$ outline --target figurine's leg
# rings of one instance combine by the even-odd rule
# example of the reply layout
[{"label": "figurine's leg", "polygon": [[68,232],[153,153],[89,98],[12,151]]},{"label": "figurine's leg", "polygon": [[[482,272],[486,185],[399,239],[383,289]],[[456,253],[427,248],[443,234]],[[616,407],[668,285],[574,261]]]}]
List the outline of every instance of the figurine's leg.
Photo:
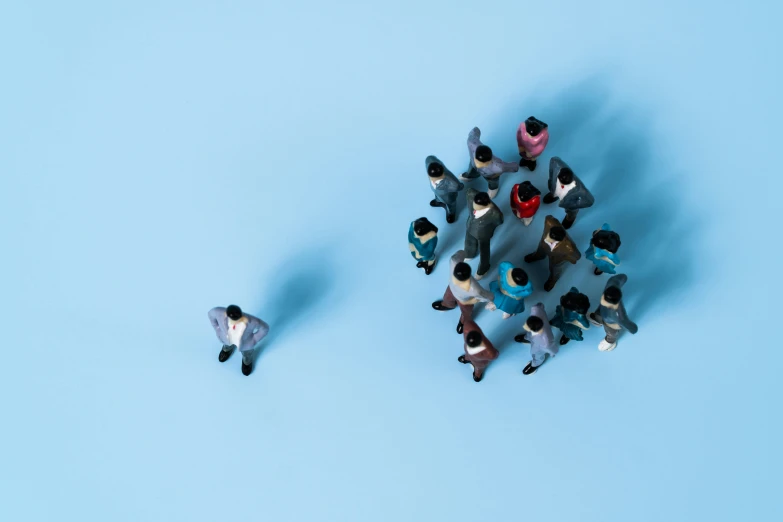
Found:
[{"label": "figurine's leg", "polygon": [[220,353],[219,354],[219,361],[221,362],[225,362],[232,355],[234,350],[236,347],[233,345],[223,345],[223,346]]},{"label": "figurine's leg", "polygon": [[480,174],[477,169],[473,165],[470,161],[467,171],[461,175],[460,174],[460,179],[464,181],[469,181],[476,178],[480,176]]},{"label": "figurine's leg", "polygon": [[594,270],[594,274],[597,276],[601,276],[599,275],[603,274],[603,270],[602,272],[597,266]]},{"label": "figurine's leg", "polygon": [[476,382],[480,382],[483,378],[485,371],[487,365],[479,363],[472,363],[474,368],[473,375],[473,380]]},{"label": "figurine's leg", "polygon": [[241,351],[242,357],[242,373],[246,376],[250,375],[252,371],[253,365],[253,361],[254,349],[249,349],[251,350]]},{"label": "figurine's leg", "polygon": [[559,342],[560,345],[564,345],[566,344],[571,340],[564,334],[562,334],[560,339]]},{"label": "figurine's leg", "polygon": [[578,209],[576,210],[566,210],[565,218],[562,223],[564,229],[568,229],[572,226],[575,220],[578,213]]},{"label": "figurine's leg", "polygon": [[436,199],[434,199],[430,201],[430,206],[435,207],[446,207],[446,205]]},{"label": "figurine's leg", "polygon": [[533,219],[532,217],[528,218],[522,218],[522,221],[525,226],[529,226]]},{"label": "figurine's leg", "polygon": [[466,233],[464,249],[465,253],[465,261],[475,258],[478,253],[479,247],[478,240],[472,236],[468,233]]},{"label": "figurine's leg", "polygon": [[527,167],[531,172],[534,171],[537,165],[537,160],[533,159],[534,160],[527,160]]},{"label": "figurine's leg", "polygon": [[434,269],[434,267],[436,262],[433,258],[433,260],[426,261],[423,266],[424,266],[425,273],[426,275],[430,275]]},{"label": "figurine's leg", "polygon": [[477,270],[476,277],[477,279],[484,276],[488,272],[490,268],[490,244],[489,240],[487,240],[478,242],[480,253],[480,261],[479,266]]},{"label": "figurine's leg", "polygon": [[491,199],[494,199],[497,194],[499,187],[499,177],[497,178],[487,179],[488,189],[488,194]]},{"label": "figurine's leg", "polygon": [[446,207],[447,216],[446,217],[447,223],[452,223],[456,220],[457,208],[457,194],[453,193],[448,196]]},{"label": "figurine's leg", "polygon": [[604,323],[604,328],[606,335],[605,339],[599,344],[599,351],[610,351],[615,348],[617,343],[617,339],[619,335],[619,330],[614,329],[605,324]]},{"label": "figurine's leg", "polygon": [[542,365],[546,360],[549,355],[545,352],[536,350],[531,353],[532,359],[531,363],[533,367],[538,367]]},{"label": "figurine's leg", "polygon": [[456,330],[458,334],[463,334],[464,322],[472,320],[473,314],[474,305],[468,305],[457,302],[461,312],[459,321]]},{"label": "figurine's leg", "polygon": [[439,300],[432,303],[432,307],[436,310],[441,311],[445,311],[452,310],[457,307],[458,303],[455,298],[449,287],[447,287],[442,300]]},{"label": "figurine's leg", "polygon": [[555,197],[553,193],[550,192],[545,195],[543,199],[543,203],[548,204],[550,204],[556,201],[557,201],[558,197]]},{"label": "figurine's leg", "polygon": [[552,264],[550,261],[550,274],[548,279],[544,285],[544,289],[548,292],[552,290],[559,279],[562,273],[564,267],[564,263],[558,264]]}]

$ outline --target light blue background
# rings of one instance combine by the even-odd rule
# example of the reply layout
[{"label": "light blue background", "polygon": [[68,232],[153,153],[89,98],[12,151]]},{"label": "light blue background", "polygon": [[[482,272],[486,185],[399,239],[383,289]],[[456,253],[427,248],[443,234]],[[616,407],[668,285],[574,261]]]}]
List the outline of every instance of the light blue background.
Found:
[{"label": "light blue background", "polygon": [[[322,3],[308,2],[6,2],[0,9],[0,151],[4,349],[0,370],[0,521],[169,521],[266,520],[273,521],[767,521],[783,519],[780,496],[781,339],[778,333],[780,174],[780,8],[769,2],[619,1]],[[440,315],[429,306],[446,288],[448,257],[461,243],[466,213],[461,200],[459,223],[446,227],[443,210],[431,208],[423,158],[435,153],[457,174],[467,165],[466,134],[475,125],[500,157],[516,159],[515,126],[532,114],[549,123],[552,137],[536,173],[506,176],[498,200],[504,210],[513,180],[530,179],[543,190],[547,160],[560,154],[593,190],[598,204],[579,216],[572,234],[584,249],[590,232],[607,220],[621,235],[628,310],[641,329],[608,354],[598,352],[599,330],[570,345],[531,378],[520,374],[530,355],[511,339],[523,322],[481,310],[477,320],[502,352],[479,385],[456,359],[463,349],[455,312]],[[273,331],[251,377],[241,376],[239,357],[218,364],[219,345],[206,317],[210,307],[235,303],[270,322]],[[441,263],[429,278],[415,268],[404,240],[410,220],[426,215],[441,227]],[[494,260],[520,262],[539,239],[544,211],[527,230],[510,213],[493,246]],[[569,270],[553,295],[536,292],[528,306],[542,296],[550,309],[572,283],[596,300],[602,283],[585,260]],[[528,267],[540,290],[545,266]]]}]

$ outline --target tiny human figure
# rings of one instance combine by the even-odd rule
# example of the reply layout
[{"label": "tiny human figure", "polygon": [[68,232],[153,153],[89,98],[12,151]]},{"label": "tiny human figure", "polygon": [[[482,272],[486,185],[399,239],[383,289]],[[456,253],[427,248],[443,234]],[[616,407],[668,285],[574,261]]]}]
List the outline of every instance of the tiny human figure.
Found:
[{"label": "tiny human figure", "polygon": [[595,311],[589,315],[590,322],[597,326],[603,325],[606,335],[597,348],[601,351],[612,351],[616,346],[618,337],[623,329],[627,330],[632,334],[637,334],[638,326],[628,318],[622,299],[623,295],[621,289],[628,277],[624,274],[617,274],[608,280],[602,295],[599,306]]},{"label": "tiny human figure", "polygon": [[559,341],[560,345],[564,345],[571,340],[582,341],[583,339],[582,331],[589,329],[590,324],[586,316],[589,310],[590,306],[589,298],[584,294],[580,293],[576,287],[572,287],[569,292],[562,296],[560,300],[560,305],[557,306],[555,316],[550,320],[550,324],[561,331],[562,335]]},{"label": "tiny human figure", "polygon": [[484,375],[486,369],[492,361],[498,358],[499,352],[485,336],[480,328],[474,321],[470,320],[464,324],[464,348],[465,354],[458,358],[459,362],[465,364],[471,364],[473,368],[473,381],[480,382]]},{"label": "tiny human figure", "polygon": [[447,169],[443,163],[437,157],[430,155],[425,159],[425,163],[431,187],[435,197],[429,204],[433,207],[441,207],[446,209],[446,219],[447,223],[452,223],[456,220],[457,206],[457,200],[458,192],[464,188],[464,184],[460,182],[452,172]]},{"label": "tiny human figure", "polygon": [[471,276],[471,266],[464,262],[465,254],[464,250],[460,250],[453,255],[450,261],[450,270],[451,274],[449,284],[442,299],[432,303],[433,309],[440,311],[452,310],[459,306],[461,313],[459,322],[457,326],[457,333],[463,333],[464,322],[472,320],[473,308],[476,303],[485,302],[488,309],[494,312],[495,308],[493,301],[495,295],[481,286],[475,278]]},{"label": "tiny human figure", "polygon": [[540,192],[530,181],[525,181],[513,186],[510,195],[510,206],[515,216],[521,220],[525,226],[529,226],[540,206],[541,201]]},{"label": "tiny human figure", "polygon": [[421,217],[411,223],[408,234],[409,248],[413,257],[417,262],[417,267],[424,269],[426,275],[429,275],[433,271],[436,261],[435,251],[438,240],[437,236],[438,228],[434,225],[425,217]]},{"label": "tiny human figure", "polygon": [[503,320],[515,315],[521,313],[525,310],[524,298],[530,295],[533,291],[532,283],[529,280],[528,274],[521,268],[516,268],[509,262],[501,262],[499,268],[498,279],[490,283],[489,289],[493,292],[494,297],[493,301],[497,309],[503,310]]},{"label": "tiny human figure", "polygon": [[491,149],[480,141],[481,130],[478,127],[474,127],[469,134],[467,144],[470,156],[470,160],[468,170],[460,176],[461,180],[466,181],[477,178],[481,176],[487,181],[489,198],[494,198],[498,191],[500,178],[503,173],[512,172],[518,172],[520,166],[515,162],[506,162],[494,155]]},{"label": "tiny human figure", "polygon": [[584,184],[564,161],[558,157],[553,157],[550,161],[548,188],[549,192],[543,199],[544,204],[550,204],[560,199],[559,206],[566,211],[562,226],[568,230],[573,224],[580,209],[591,207],[594,203],[594,198]]},{"label": "tiny human figure", "polygon": [[219,354],[219,362],[225,362],[230,357],[237,347],[242,355],[242,373],[248,377],[252,371],[254,347],[269,333],[269,326],[266,322],[251,315],[244,313],[238,305],[231,305],[227,307],[215,307],[208,312],[208,316],[218,338],[223,344],[222,348]]},{"label": "tiny human figure", "polygon": [[496,204],[492,202],[488,194],[471,188],[466,191],[469,212],[466,229],[465,247],[466,260],[471,260],[479,253],[480,260],[475,279],[479,280],[490,270],[490,240],[493,236],[495,229],[504,222],[503,213]]},{"label": "tiny human figure", "polygon": [[530,344],[531,356],[531,362],[527,364],[523,370],[523,375],[532,375],[543,364],[550,355],[554,357],[559,352],[559,347],[554,341],[554,335],[546,315],[543,303],[539,302],[531,308],[531,313],[523,326],[524,332],[514,337],[516,342]]},{"label": "tiny human figure", "polygon": [[531,172],[535,170],[537,163],[537,159],[543,152],[548,142],[549,136],[547,124],[532,116],[519,125],[516,135],[517,139],[520,158],[519,166],[528,168]]},{"label": "tiny human figure", "polygon": [[615,232],[611,230],[608,224],[604,224],[600,230],[594,231],[588,248],[585,253],[585,257],[595,265],[594,274],[599,275],[605,272],[611,274],[615,274],[615,267],[619,265],[620,261],[617,251],[621,245],[620,236]]},{"label": "tiny human figure", "polygon": [[575,264],[581,258],[581,254],[573,241],[557,219],[550,215],[545,218],[545,224],[543,234],[537,250],[524,258],[525,262],[530,263],[547,258],[549,262],[549,277],[544,285],[544,290],[548,292],[552,290],[559,279],[567,263]]}]

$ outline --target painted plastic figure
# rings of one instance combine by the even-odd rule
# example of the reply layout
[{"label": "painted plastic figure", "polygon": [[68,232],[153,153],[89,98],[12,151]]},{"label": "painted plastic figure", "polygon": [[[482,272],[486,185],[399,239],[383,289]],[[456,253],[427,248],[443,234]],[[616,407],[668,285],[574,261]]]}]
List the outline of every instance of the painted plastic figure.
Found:
[{"label": "painted plastic figure", "polygon": [[499,266],[498,280],[490,283],[490,290],[494,295],[494,303],[497,308],[503,311],[503,320],[515,315],[521,313],[525,310],[524,298],[530,295],[533,290],[532,284],[529,279],[527,273],[521,268],[516,268],[509,262],[502,262]]},{"label": "painted plastic figure", "polygon": [[550,192],[544,196],[543,202],[548,205],[560,199],[559,206],[566,211],[563,227],[569,229],[573,224],[580,209],[591,207],[594,203],[594,197],[563,160],[558,157],[552,157],[550,163],[548,188]]},{"label": "painted plastic figure", "polygon": [[527,167],[531,172],[535,170],[537,162],[537,158],[542,154],[548,142],[549,136],[547,124],[532,116],[520,124],[517,133],[518,150],[521,158],[519,164],[520,167]]},{"label": "painted plastic figure", "polygon": [[436,261],[435,251],[438,240],[437,236],[438,228],[434,225],[425,217],[421,217],[411,223],[408,234],[409,248],[413,257],[417,262],[417,267],[424,269],[426,275],[429,275],[433,271]]},{"label": "painted plastic figure", "polygon": [[475,278],[471,276],[471,266],[464,262],[466,253],[462,249],[453,255],[450,262],[450,281],[442,299],[431,303],[434,309],[440,311],[452,310],[459,306],[461,313],[456,333],[463,333],[464,323],[472,320],[473,308],[476,303],[485,302],[488,309],[494,312],[495,308],[493,301],[495,295],[481,286]]},{"label": "painted plastic figure", "polygon": [[209,311],[208,316],[218,338],[223,344],[219,357],[219,362],[225,362],[233,353],[237,347],[242,355],[242,372],[246,377],[252,372],[254,347],[269,333],[269,325],[262,320],[248,314],[244,314],[239,306],[231,305],[226,308],[222,307],[215,307]]},{"label": "painted plastic figure", "polygon": [[498,358],[499,353],[485,336],[477,324],[472,320],[465,323],[464,328],[464,346],[465,354],[459,357],[458,361],[464,364],[471,364],[473,368],[473,378],[475,382],[481,382],[486,369],[492,361]]},{"label": "painted plastic figure", "polygon": [[435,197],[429,204],[433,207],[441,207],[446,209],[446,217],[447,223],[452,223],[456,220],[457,206],[457,200],[458,192],[464,188],[464,184],[460,182],[452,172],[447,169],[443,163],[436,156],[428,156],[425,161],[427,171],[431,187]]},{"label": "painted plastic figure", "polygon": [[515,216],[521,220],[525,226],[529,226],[540,206],[541,201],[540,192],[530,181],[525,181],[521,183],[513,186],[510,195],[510,206]]},{"label": "painted plastic figure", "polygon": [[523,370],[523,374],[528,375],[535,373],[538,368],[543,364],[550,355],[554,357],[559,352],[559,347],[554,341],[554,335],[546,315],[543,303],[539,302],[531,308],[531,313],[523,326],[524,332],[515,336],[515,342],[530,344],[531,356],[531,362],[527,364]]},{"label": "painted plastic figure", "polygon": [[490,242],[495,230],[504,220],[503,215],[498,206],[492,201],[487,193],[479,192],[474,189],[468,189],[466,193],[469,211],[465,242],[466,260],[474,259],[479,253],[480,261],[475,278],[479,280],[490,270]]},{"label": "painted plastic figure", "polygon": [[512,163],[506,162],[494,155],[491,149],[480,141],[480,136],[481,132],[478,127],[474,127],[469,134],[467,144],[470,156],[470,162],[467,172],[463,173],[460,178],[464,181],[474,179],[480,176],[487,180],[488,188],[488,193],[490,198],[494,198],[498,191],[500,177],[503,173],[510,172],[518,172],[519,166],[516,162]]},{"label": "painted plastic figure", "polygon": [[605,272],[615,274],[615,268],[619,265],[620,261],[617,251],[621,245],[620,236],[615,232],[611,230],[608,224],[604,224],[600,230],[594,231],[588,248],[585,253],[586,258],[592,262],[595,266],[594,271],[595,275],[600,275]]},{"label": "painted plastic figure", "polygon": [[622,299],[621,287],[627,282],[627,276],[623,274],[618,274],[609,279],[603,292],[599,306],[596,311],[590,314],[589,318],[592,323],[597,326],[603,325],[606,335],[599,345],[599,351],[612,351],[616,346],[618,337],[623,328],[636,335],[639,327],[628,318]]},{"label": "painted plastic figure", "polygon": [[525,262],[530,263],[548,258],[549,264],[549,277],[544,285],[545,291],[550,292],[560,277],[567,262],[574,264],[581,258],[581,254],[573,241],[557,219],[550,215],[545,218],[544,231],[540,242],[537,251],[524,257]]},{"label": "painted plastic figure", "polygon": [[590,306],[589,298],[584,294],[580,293],[576,287],[572,287],[570,291],[561,297],[560,304],[556,308],[556,312],[550,323],[561,331],[562,335],[559,342],[563,346],[571,340],[582,341],[583,339],[582,331],[589,329],[590,324],[586,316],[589,310]]}]

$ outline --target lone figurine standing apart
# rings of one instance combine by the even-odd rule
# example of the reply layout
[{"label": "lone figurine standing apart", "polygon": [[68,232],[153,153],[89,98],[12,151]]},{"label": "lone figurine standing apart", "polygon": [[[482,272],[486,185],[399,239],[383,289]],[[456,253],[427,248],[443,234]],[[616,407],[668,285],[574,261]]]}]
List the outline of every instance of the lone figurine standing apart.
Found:
[{"label": "lone figurine standing apart", "polygon": [[479,326],[471,320],[465,323],[464,330],[464,345],[465,355],[459,356],[458,361],[464,364],[471,364],[473,368],[473,378],[475,382],[481,382],[486,369],[492,361],[498,358],[499,352],[485,336]]},{"label": "lone figurine standing apart", "polygon": [[519,125],[517,132],[518,149],[521,158],[519,164],[520,167],[527,167],[530,172],[535,170],[537,163],[537,159],[543,152],[548,142],[549,136],[547,124],[532,116]]},{"label": "lone figurine standing apart", "polygon": [[548,258],[549,264],[549,277],[544,286],[545,291],[551,291],[560,277],[562,273],[566,263],[576,264],[581,255],[576,245],[557,219],[550,215],[545,218],[543,235],[536,252],[529,254],[524,258],[525,262],[530,263]]},{"label": "lone figurine standing apart", "polygon": [[541,201],[540,192],[530,181],[525,181],[513,186],[510,195],[510,205],[515,216],[521,220],[525,226],[529,226],[540,206]]},{"label": "lone figurine standing apart", "polygon": [[226,308],[222,307],[215,307],[209,311],[208,316],[218,338],[223,344],[219,357],[219,362],[225,362],[232,354],[237,347],[242,355],[242,372],[246,377],[252,372],[254,347],[269,333],[269,325],[262,320],[248,314],[244,314],[239,306],[231,305]]},{"label": "lone figurine standing apart", "polygon": [[531,356],[531,362],[527,364],[523,370],[523,375],[532,375],[543,364],[550,355],[554,356],[558,353],[559,349],[558,345],[554,342],[554,336],[550,325],[546,315],[543,303],[540,302],[532,307],[530,315],[523,326],[524,332],[515,336],[515,342],[530,344]]},{"label": "lone figurine standing apart", "polygon": [[450,262],[451,274],[449,284],[442,299],[432,303],[433,309],[440,311],[452,310],[459,306],[461,313],[459,322],[457,326],[457,333],[463,333],[464,322],[472,320],[473,307],[477,303],[486,301],[488,310],[494,311],[496,307],[493,302],[494,294],[481,286],[476,279],[471,276],[471,266],[464,262],[465,252],[461,249],[453,255]]},{"label": "lone figurine standing apart", "polygon": [[590,306],[589,298],[584,294],[580,293],[576,287],[572,287],[569,292],[561,297],[560,304],[556,308],[556,312],[550,323],[561,331],[562,335],[559,342],[563,346],[571,340],[582,341],[583,339],[582,331],[589,329],[590,325],[586,316],[589,310]]},{"label": "lone figurine standing apart", "polygon": [[446,209],[446,217],[447,223],[452,223],[456,220],[457,206],[457,200],[458,192],[464,188],[464,184],[459,181],[454,174],[447,169],[443,163],[436,157],[431,155],[426,158],[425,163],[431,187],[435,197],[429,204],[433,207],[442,207]]},{"label": "lone figurine standing apart", "polygon": [[615,275],[615,267],[619,265],[620,261],[617,251],[621,245],[620,236],[615,232],[611,230],[608,224],[604,224],[600,230],[594,231],[588,248],[585,253],[586,258],[595,265],[594,275],[600,275],[605,272]]},{"label": "lone figurine standing apart", "polygon": [[465,251],[467,260],[473,259],[479,253],[480,261],[475,279],[479,280],[490,270],[490,242],[495,230],[504,220],[503,215],[499,208],[490,198],[487,193],[479,192],[474,189],[468,189],[466,193],[469,211],[465,242]]},{"label": "lone figurine standing apart", "polygon": [[480,141],[480,136],[481,132],[478,127],[474,127],[469,134],[467,144],[470,156],[470,162],[467,172],[463,173],[460,178],[464,181],[476,178],[480,176],[487,180],[489,197],[494,198],[498,191],[499,185],[499,179],[502,174],[508,172],[518,172],[520,166],[515,162],[506,162],[494,155],[491,149]]},{"label": "lone figurine standing apart", "polygon": [[425,216],[412,222],[410,226],[408,235],[409,247],[411,254],[416,261],[418,268],[424,268],[425,274],[428,275],[433,271],[436,260],[435,250],[437,245],[438,240],[437,236],[438,228],[430,222]]},{"label": "lone figurine standing apart", "polygon": [[619,273],[608,280],[599,305],[596,311],[590,314],[589,318],[592,323],[597,326],[603,325],[606,335],[599,345],[599,351],[612,351],[616,346],[618,337],[622,329],[626,329],[632,334],[637,334],[638,326],[628,318],[625,308],[622,302],[622,294],[621,287],[627,282],[627,276]]},{"label": "lone figurine standing apart", "polygon": [[550,204],[560,199],[559,206],[566,211],[563,227],[569,229],[573,224],[580,209],[591,207],[594,203],[594,197],[563,160],[558,157],[554,157],[550,159],[549,179],[548,186],[549,192],[543,199],[544,204]]},{"label": "lone figurine standing apart", "polygon": [[530,295],[533,291],[532,283],[529,280],[528,274],[521,268],[516,268],[509,262],[501,262],[499,266],[498,280],[490,283],[490,289],[494,294],[494,303],[497,308],[503,311],[503,320],[515,315],[521,313],[525,310],[524,298]]}]

